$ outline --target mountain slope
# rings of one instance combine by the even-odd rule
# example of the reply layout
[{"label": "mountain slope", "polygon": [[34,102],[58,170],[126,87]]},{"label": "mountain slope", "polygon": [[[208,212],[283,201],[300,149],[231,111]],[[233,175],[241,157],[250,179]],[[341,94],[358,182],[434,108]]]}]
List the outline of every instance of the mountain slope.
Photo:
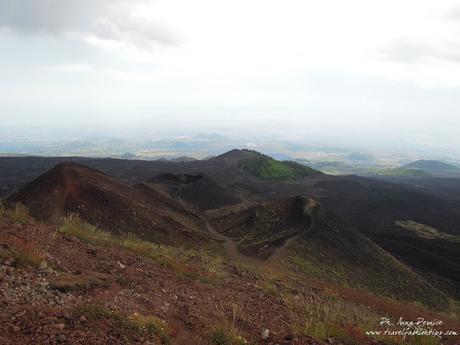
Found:
[{"label": "mountain slope", "polygon": [[135,233],[144,238],[165,243],[188,244],[209,242],[202,223],[198,217],[186,210],[180,205],[164,196],[148,186],[141,184],[132,187],[116,180],[109,176],[97,171],[78,164],[70,163],[62,163],[14,193],[6,200],[10,203],[23,203],[37,219],[56,221],[67,214],[76,213],[89,223],[111,232],[122,234]]},{"label": "mountain slope", "polygon": [[422,275],[418,274],[361,233],[356,232],[335,215],[322,208],[317,208],[315,214],[315,222],[312,231],[305,232],[293,242],[287,259],[293,267],[298,267],[305,272],[351,286],[366,289],[375,293],[403,300],[420,301],[435,308],[442,308],[448,306],[448,299],[445,294],[428,282]]},{"label": "mountain slope", "polygon": [[309,176],[315,176],[322,175],[323,173],[298,163],[291,161],[279,161],[256,151],[246,150],[232,150],[214,159],[226,162],[228,164],[233,164],[250,173],[265,180],[274,181],[294,181]]},{"label": "mountain slope", "polygon": [[246,254],[270,260],[274,258],[283,260],[295,271],[299,271],[338,283],[366,289],[376,293],[404,300],[421,301],[433,307],[445,309],[448,305],[448,299],[444,294],[366,237],[355,231],[333,214],[325,209],[313,200],[300,197],[294,197],[271,201],[242,210],[222,215],[211,221],[215,229],[237,241],[239,250]]},{"label": "mountain slope", "polygon": [[382,169],[376,171],[372,174],[367,174],[371,176],[374,175],[382,176],[407,177],[419,177],[417,178],[426,177],[430,177],[431,175],[429,172],[419,169],[404,167],[400,167],[396,168]]},{"label": "mountain slope", "polygon": [[417,160],[419,161],[412,162],[403,166],[405,168],[416,169],[424,171],[433,175],[443,177],[449,177],[456,176],[460,177],[460,168],[454,165],[434,160]]}]

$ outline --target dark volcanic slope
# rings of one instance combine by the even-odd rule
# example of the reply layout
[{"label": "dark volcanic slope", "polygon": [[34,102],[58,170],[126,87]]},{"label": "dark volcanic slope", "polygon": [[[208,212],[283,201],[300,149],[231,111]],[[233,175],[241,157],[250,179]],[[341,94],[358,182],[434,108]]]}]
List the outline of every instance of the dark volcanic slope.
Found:
[{"label": "dark volcanic slope", "polygon": [[267,202],[238,211],[227,210],[225,215],[217,215],[211,222],[218,231],[238,241],[238,247],[240,251],[246,254],[266,258],[272,254],[275,249],[281,246],[289,239],[303,232],[308,231],[312,223],[312,219],[310,213],[310,201],[301,197],[293,197],[284,199],[271,201]]},{"label": "dark volcanic slope", "polygon": [[207,176],[203,174],[181,174],[165,173],[156,176],[156,177],[149,181],[149,183],[156,184],[166,187],[169,192],[173,196],[181,199],[193,205],[202,211],[220,208],[226,206],[234,205],[240,203],[242,200],[215,182]]},{"label": "dark volcanic slope", "polygon": [[244,253],[270,259],[274,257],[289,262],[295,270],[303,271],[322,279],[326,278],[342,284],[367,289],[376,293],[407,300],[421,301],[434,307],[441,308],[448,306],[447,297],[423,278],[366,237],[355,231],[333,214],[329,212],[312,200],[301,197],[293,197],[269,202],[235,212],[230,212],[225,216],[220,215],[211,221],[215,229],[238,241],[238,248]]},{"label": "dark volcanic slope", "polygon": [[141,237],[166,243],[183,244],[187,245],[209,241],[201,221],[193,214],[185,210],[178,204],[145,185],[139,185],[131,187],[100,172],[74,163],[62,163],[11,195],[7,200],[10,203],[20,202],[26,205],[34,216],[39,219],[56,221],[61,217],[71,213],[79,214],[86,221],[103,229],[120,234],[135,233]]}]

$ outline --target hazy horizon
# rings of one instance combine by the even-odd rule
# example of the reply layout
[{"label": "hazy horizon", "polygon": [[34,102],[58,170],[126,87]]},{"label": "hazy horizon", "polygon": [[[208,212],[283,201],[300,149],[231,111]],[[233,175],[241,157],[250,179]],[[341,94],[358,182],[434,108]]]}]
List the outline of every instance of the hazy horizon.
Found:
[{"label": "hazy horizon", "polygon": [[456,1],[350,1],[305,2],[301,0],[234,2],[202,0],[191,2],[176,0],[57,1],[33,0],[22,1],[0,0],[0,42],[2,49],[0,64],[0,115],[2,132],[23,130],[36,138],[45,129],[50,137],[60,137],[70,129],[83,131],[82,138],[92,133],[131,137],[162,137],[211,133],[248,138],[272,138],[276,141],[291,140],[329,146],[345,146],[362,150],[368,149],[414,150],[460,157],[460,40],[460,8]]}]

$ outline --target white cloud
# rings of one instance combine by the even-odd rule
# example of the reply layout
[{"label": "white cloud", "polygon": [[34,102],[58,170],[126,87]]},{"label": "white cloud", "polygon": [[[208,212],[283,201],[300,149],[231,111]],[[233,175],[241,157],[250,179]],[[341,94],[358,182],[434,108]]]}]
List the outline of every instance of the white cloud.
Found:
[{"label": "white cloud", "polygon": [[15,32],[32,35],[43,34],[58,35],[56,36],[79,38],[92,37],[100,42],[127,45],[131,45],[145,49],[149,49],[158,45],[175,45],[177,41],[173,33],[161,24],[134,15],[137,7],[149,1],[146,0],[19,0],[0,0],[0,29],[10,32]]}]

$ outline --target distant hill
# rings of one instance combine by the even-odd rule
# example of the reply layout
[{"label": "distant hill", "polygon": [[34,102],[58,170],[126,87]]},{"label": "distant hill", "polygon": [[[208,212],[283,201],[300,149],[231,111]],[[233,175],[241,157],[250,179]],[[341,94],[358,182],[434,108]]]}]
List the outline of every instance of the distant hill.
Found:
[{"label": "distant hill", "polygon": [[215,158],[217,160],[224,161],[231,164],[236,165],[240,168],[262,179],[272,181],[291,181],[303,178],[309,176],[314,176],[323,175],[323,173],[321,172],[293,161],[279,161],[256,151],[249,150],[243,149],[245,150],[233,150],[223,154]]},{"label": "distant hill", "polygon": [[172,158],[170,160],[174,162],[189,162],[197,160],[196,158],[187,156],[182,156],[178,157]]},{"label": "distant hill", "polygon": [[126,152],[124,153],[118,157],[115,158],[128,159],[138,159],[139,157],[134,154],[129,152]]},{"label": "distant hill", "polygon": [[454,165],[439,161],[433,160],[417,160],[419,161],[412,162],[403,166],[403,168],[416,169],[421,170],[433,175],[443,177],[452,177],[456,176],[460,177],[460,168]]},{"label": "distant hill", "polygon": [[393,177],[391,176],[398,177],[429,177],[433,175],[428,172],[420,169],[419,169],[404,167],[401,167],[397,168],[383,169],[375,172],[375,175]]},{"label": "distant hill", "polygon": [[241,160],[248,159],[252,159],[256,157],[257,153],[256,151],[244,149],[234,149],[217,156],[210,159],[211,161],[215,161],[220,163],[224,163],[227,165],[238,165],[238,164]]}]

